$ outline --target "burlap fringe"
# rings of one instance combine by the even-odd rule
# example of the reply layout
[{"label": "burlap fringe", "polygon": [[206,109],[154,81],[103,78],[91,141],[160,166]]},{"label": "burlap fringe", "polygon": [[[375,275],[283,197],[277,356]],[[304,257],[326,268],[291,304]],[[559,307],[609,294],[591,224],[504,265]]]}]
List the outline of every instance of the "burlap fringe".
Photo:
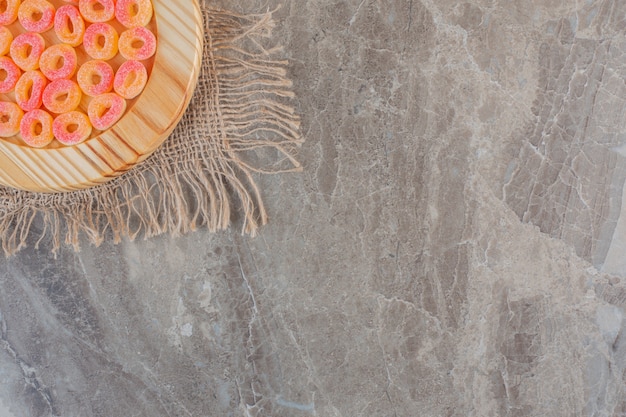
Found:
[{"label": "burlap fringe", "polygon": [[[78,250],[82,234],[95,246],[110,238],[117,242],[126,237],[134,239],[141,235],[146,238],[165,233],[180,235],[204,226],[213,231],[228,228],[234,213],[240,213],[244,233],[255,234],[259,226],[267,223],[267,214],[253,176],[257,173],[293,171],[301,168],[293,155],[294,149],[301,143],[298,118],[287,102],[293,97],[286,71],[286,61],[271,60],[279,48],[266,49],[263,45],[264,38],[268,38],[273,27],[271,13],[249,16],[203,7],[206,28],[203,71],[191,105],[174,133],[151,158],[126,174],[102,186],[72,193],[37,194],[0,187],[0,238],[5,255],[12,255],[33,241],[37,247],[43,241],[55,254],[64,243]],[[258,152],[263,153],[256,158],[264,161],[271,156],[277,159],[268,168],[250,162]]]}]

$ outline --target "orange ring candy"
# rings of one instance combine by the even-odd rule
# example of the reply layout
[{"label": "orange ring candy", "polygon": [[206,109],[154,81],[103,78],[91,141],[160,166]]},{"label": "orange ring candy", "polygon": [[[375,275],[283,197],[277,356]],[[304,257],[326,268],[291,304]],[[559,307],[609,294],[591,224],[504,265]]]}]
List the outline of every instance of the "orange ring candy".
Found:
[{"label": "orange ring candy", "polygon": [[4,11],[0,12],[0,25],[9,25],[16,21],[18,17],[18,12],[20,5],[20,0],[5,0],[6,6]]},{"label": "orange ring candy", "polygon": [[146,68],[141,62],[132,60],[130,60],[123,63],[118,70],[115,76],[114,83],[114,89],[117,94],[126,99],[131,99],[136,97],[142,92],[146,85],[148,77]]},{"label": "orange ring candy", "polygon": [[10,137],[16,135],[20,130],[20,123],[24,113],[18,105],[12,102],[0,101],[0,137]]},{"label": "orange ring candy", "polygon": [[51,81],[64,78],[71,78],[76,71],[77,65],[77,56],[74,48],[65,44],[57,44],[50,47],[44,51],[40,58],[40,71]]},{"label": "orange ring candy", "polygon": [[80,87],[85,94],[89,96],[94,97],[111,91],[114,83],[114,72],[110,64],[101,60],[92,60],[85,63],[78,69],[77,80]]},{"label": "orange ring candy", "polygon": [[43,92],[48,82],[44,75],[39,71],[27,71],[20,77],[15,87],[15,99],[19,107],[28,112],[41,107]]},{"label": "orange ring candy", "polygon": [[12,41],[10,48],[10,55],[13,60],[22,70],[27,71],[34,70],[39,68],[39,60],[45,48],[45,41],[43,37],[37,33],[27,32],[19,35]]},{"label": "orange ring candy", "polygon": [[126,100],[114,93],[107,93],[98,96],[92,99],[88,106],[88,115],[93,127],[99,130],[106,130],[115,124],[123,115],[126,109]]},{"label": "orange ring candy", "polygon": [[87,139],[91,134],[92,130],[92,126],[87,115],[85,113],[78,111],[72,111],[70,112],[61,114],[55,118],[52,127],[55,138],[64,145],[75,145],[80,143]]},{"label": "orange ring candy", "polygon": [[42,100],[44,105],[50,112],[58,114],[69,112],[75,110],[79,105],[82,98],[82,93],[77,83],[68,79],[59,79],[52,82],[44,89]]},{"label": "orange ring candy", "polygon": [[82,43],[85,30],[85,23],[79,11],[75,6],[69,5],[64,5],[57,10],[54,21],[54,29],[55,33],[61,42],[76,47]]},{"label": "orange ring candy", "polygon": [[0,57],[0,78],[3,78],[0,82],[0,93],[8,93],[14,89],[21,75],[21,71],[13,61],[8,57]]},{"label": "orange ring candy", "polygon": [[55,9],[53,5],[46,0],[24,0],[18,10],[18,18],[21,24],[27,31],[39,33],[45,32],[53,27]]},{"label": "orange ring candy", "polygon": [[91,23],[98,23],[110,21],[114,18],[115,12],[115,4],[114,0],[79,0],[78,5],[81,14],[85,20]]},{"label": "orange ring candy", "polygon": [[117,0],[115,8],[115,17],[121,24],[128,28],[142,26],[146,26],[150,21],[152,19],[153,11],[152,5],[150,0]]},{"label": "orange ring candy", "polygon": [[125,31],[120,35],[119,42],[119,50],[121,55],[128,60],[145,60],[153,56],[156,50],[156,39],[153,33],[145,27],[135,27]]},{"label": "orange ring candy", "polygon": [[118,53],[118,41],[119,39],[117,31],[110,25],[106,23],[94,23],[87,28],[83,40],[83,45],[86,52],[94,59],[107,60],[111,59]]},{"label": "orange ring candy", "polygon": [[41,148],[51,143],[54,138],[53,129],[52,131],[53,117],[47,112],[40,109],[35,109],[24,114],[20,124],[20,133],[24,142],[32,147]]},{"label": "orange ring candy", "polygon": [[0,26],[0,56],[6,55],[10,50],[10,46],[14,38],[11,32],[8,28],[4,26]]}]

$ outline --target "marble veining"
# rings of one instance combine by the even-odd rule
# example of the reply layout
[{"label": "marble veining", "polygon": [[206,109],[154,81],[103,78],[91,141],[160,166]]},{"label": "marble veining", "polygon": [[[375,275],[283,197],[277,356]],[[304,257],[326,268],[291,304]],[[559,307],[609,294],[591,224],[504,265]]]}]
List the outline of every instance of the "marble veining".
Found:
[{"label": "marble veining", "polygon": [[[30,248],[0,263],[0,417],[90,416],[379,417],[422,416],[575,416],[614,417],[626,415],[626,309],[626,218],[623,197],[626,184],[626,17],[626,3],[618,0],[471,0],[306,0],[281,3],[269,47],[280,41],[293,80],[305,143],[300,151],[303,173],[258,177],[271,222],[255,239],[239,235],[240,218],[228,232],[211,234],[203,230],[176,239],[167,236],[94,248],[85,243],[80,254],[66,248],[56,259],[43,248]],[[278,0],[211,1],[242,13],[257,13],[278,7]]]}]

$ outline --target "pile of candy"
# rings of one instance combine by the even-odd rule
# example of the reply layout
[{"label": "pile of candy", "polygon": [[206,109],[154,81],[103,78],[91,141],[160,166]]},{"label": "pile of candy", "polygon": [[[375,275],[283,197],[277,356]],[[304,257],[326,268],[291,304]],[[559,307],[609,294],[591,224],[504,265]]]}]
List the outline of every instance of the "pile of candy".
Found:
[{"label": "pile of candy", "polygon": [[[0,129],[0,137],[20,136],[25,143],[33,147],[45,147],[55,139],[65,145],[78,144],[90,137],[93,128],[102,131],[114,125],[125,113],[128,100],[135,98],[143,91],[148,79],[148,72],[144,63],[156,53],[156,36],[146,27],[152,19],[153,11],[151,0],[64,0],[65,4],[57,8],[47,0],[1,0],[0,5]],[[47,46],[42,33],[52,30],[58,42]],[[121,64],[112,61],[119,53],[124,60]],[[85,61],[79,64],[79,56],[88,56]],[[119,34],[115,26],[124,28]],[[77,48],[83,48],[77,56]],[[17,28],[16,20],[22,26]]]}]

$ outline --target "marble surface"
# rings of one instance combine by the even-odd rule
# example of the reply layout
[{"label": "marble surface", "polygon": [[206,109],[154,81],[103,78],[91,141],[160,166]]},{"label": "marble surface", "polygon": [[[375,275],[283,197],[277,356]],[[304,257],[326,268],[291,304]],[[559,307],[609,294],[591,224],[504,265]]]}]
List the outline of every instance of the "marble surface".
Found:
[{"label": "marble surface", "polygon": [[[276,13],[275,39],[284,45],[307,141],[300,151],[303,173],[258,178],[272,219],[257,238],[241,237],[237,228],[217,235],[202,231],[180,238],[163,237],[96,248],[85,245],[79,254],[65,249],[56,260],[44,250],[29,249],[0,263],[0,417],[63,416],[147,416],[326,417],[477,416],[626,416],[626,319],[626,209],[622,203],[626,174],[626,3],[620,0],[471,0],[302,0],[287,2]],[[276,8],[279,0],[226,0],[213,2],[246,14]]]}]

